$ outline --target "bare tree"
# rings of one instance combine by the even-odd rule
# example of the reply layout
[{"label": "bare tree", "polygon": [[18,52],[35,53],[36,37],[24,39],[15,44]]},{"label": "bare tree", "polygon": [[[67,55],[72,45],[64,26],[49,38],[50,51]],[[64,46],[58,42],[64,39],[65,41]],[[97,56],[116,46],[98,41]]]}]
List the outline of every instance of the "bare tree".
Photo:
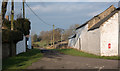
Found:
[{"label": "bare tree", "polygon": [[33,41],[36,42],[37,42],[37,34],[34,34],[33,37]]},{"label": "bare tree", "polygon": [[69,37],[74,34],[75,34],[75,29],[80,26],[79,24],[75,24],[73,25],[72,25],[68,28],[70,29],[65,30],[64,34],[63,35],[63,39],[65,40],[69,39],[67,38]]}]

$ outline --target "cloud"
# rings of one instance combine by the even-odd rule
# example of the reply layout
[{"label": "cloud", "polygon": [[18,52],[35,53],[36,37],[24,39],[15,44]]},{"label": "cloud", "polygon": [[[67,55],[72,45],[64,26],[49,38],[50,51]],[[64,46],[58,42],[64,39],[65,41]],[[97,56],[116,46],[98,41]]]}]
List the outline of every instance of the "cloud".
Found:
[{"label": "cloud", "polygon": [[36,5],[35,5],[31,7],[34,11],[46,12],[50,13],[48,12],[69,12],[81,10],[85,10],[90,9],[94,7],[93,5],[85,5],[81,3],[82,4],[71,4],[67,3],[69,4],[62,3],[64,4],[60,3],[56,3],[52,4],[47,5],[46,3],[46,6]]},{"label": "cloud", "polygon": [[[110,3],[89,3],[91,2],[87,3],[81,3],[83,2],[75,3],[74,2],[68,3],[63,2],[59,3],[55,2],[54,3],[50,2],[52,3],[48,2],[50,3],[44,3],[44,6],[39,3],[28,3],[29,6],[33,9],[35,13],[39,16],[45,21],[49,24],[53,24],[58,25],[58,26],[63,28],[67,28],[72,24],[82,24],[84,23],[94,16],[102,12],[106,9],[112,4]],[[26,11],[26,16],[29,17],[32,22],[32,24],[38,24],[36,25],[32,25],[32,29],[37,31],[39,32],[38,30],[49,30],[48,28],[46,29],[47,26],[48,27],[50,27],[46,25],[38,19],[37,18],[37,17],[30,13],[33,13],[30,11]],[[39,24],[39,29],[38,27]],[[46,26],[46,27],[45,27],[43,26]]]},{"label": "cloud", "polygon": [[89,13],[88,12],[88,16],[95,16],[101,13],[103,11],[101,10],[97,11]]}]

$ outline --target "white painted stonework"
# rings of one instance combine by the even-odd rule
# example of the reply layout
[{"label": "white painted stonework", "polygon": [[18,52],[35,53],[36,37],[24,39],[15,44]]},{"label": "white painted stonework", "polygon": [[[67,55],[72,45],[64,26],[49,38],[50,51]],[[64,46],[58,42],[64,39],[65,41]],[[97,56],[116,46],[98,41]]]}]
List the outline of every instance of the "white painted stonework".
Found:
[{"label": "white painted stonework", "polygon": [[32,44],[31,40],[31,36],[29,36],[27,43],[27,47],[28,49],[32,49],[32,47],[30,46],[32,46],[31,42]]},{"label": "white painted stonework", "polygon": [[76,36],[75,40],[77,38],[76,42],[74,46],[74,48],[85,52],[90,53],[97,55],[100,55],[100,34],[99,29],[94,30],[90,31],[88,31],[88,25],[86,25],[81,28],[77,30],[78,39]]},{"label": "white painted stonework", "polygon": [[[98,28],[93,30],[88,31],[88,24],[86,24],[86,25],[82,27],[77,30],[76,31],[76,37],[71,39],[70,39],[68,44],[72,47],[76,49],[81,50],[81,51],[93,54],[103,56],[117,56],[118,54],[118,29],[119,31],[118,24],[118,13],[115,14],[105,22]],[[110,43],[111,44],[111,48],[108,48],[108,44]]]},{"label": "white painted stonework", "polygon": [[[112,16],[109,20],[103,23],[103,26],[102,24],[100,28],[101,32],[100,30],[101,36],[100,34],[101,40],[101,45],[100,43],[101,49],[101,56],[114,56],[118,55],[118,13],[116,13],[116,14]],[[108,48],[108,44],[110,43],[111,44],[111,48]]]},{"label": "white painted stonework", "polygon": [[23,40],[18,42],[16,45],[16,54],[23,53],[21,52],[26,52],[26,47],[25,36],[23,36]]},{"label": "white painted stonework", "polygon": [[69,39],[68,47],[73,47],[73,44],[72,39],[73,38]]}]

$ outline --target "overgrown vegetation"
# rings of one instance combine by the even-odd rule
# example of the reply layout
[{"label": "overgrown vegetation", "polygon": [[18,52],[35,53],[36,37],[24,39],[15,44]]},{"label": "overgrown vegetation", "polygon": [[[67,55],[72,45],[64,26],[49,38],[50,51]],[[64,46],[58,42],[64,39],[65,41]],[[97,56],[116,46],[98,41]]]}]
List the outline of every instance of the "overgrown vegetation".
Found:
[{"label": "overgrown vegetation", "polygon": [[16,43],[21,40],[23,39],[23,35],[22,32],[16,30],[10,31],[12,30],[3,29],[2,32],[2,42],[6,42],[5,43],[7,42],[8,43],[12,41]]},{"label": "overgrown vegetation", "polygon": [[28,31],[32,28],[30,26],[31,22],[27,19],[22,18],[18,18],[18,19],[14,21],[14,30],[16,30],[20,31],[25,35],[29,35],[30,31]]},{"label": "overgrown vegetation", "polygon": [[86,57],[95,58],[108,59],[117,60],[118,58],[118,56],[99,56],[87,53],[83,52],[73,49],[54,49],[62,53],[75,56],[79,56]]},{"label": "overgrown vegetation", "polygon": [[8,58],[3,60],[3,70],[10,69],[24,69],[29,66],[34,62],[35,62],[43,56],[40,51],[39,49],[33,49],[27,52],[23,53],[22,53],[16,56]]},{"label": "overgrown vegetation", "polygon": [[[20,31],[25,35],[29,35],[30,31],[28,31],[32,28],[30,26],[31,22],[27,19],[21,18],[16,18],[18,19],[14,20],[14,30]],[[9,30],[11,29],[11,21],[4,19],[3,22],[2,28],[3,27]]]}]

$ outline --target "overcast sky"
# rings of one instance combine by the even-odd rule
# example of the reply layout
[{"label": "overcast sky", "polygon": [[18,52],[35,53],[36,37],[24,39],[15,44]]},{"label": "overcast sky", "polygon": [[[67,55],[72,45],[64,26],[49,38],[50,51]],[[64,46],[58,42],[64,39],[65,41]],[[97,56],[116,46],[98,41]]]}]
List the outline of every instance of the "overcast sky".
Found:
[{"label": "overcast sky", "polygon": [[[28,3],[27,3],[33,10],[36,14],[42,18],[45,22],[51,25],[53,25],[54,24],[60,28],[67,29],[71,26],[69,25],[78,24],[83,24],[94,16],[102,12],[106,9],[113,4],[116,8],[118,6],[117,4],[119,3],[107,2],[30,2]],[[30,18],[32,28],[32,32],[39,34],[40,31],[43,31],[52,30],[52,26],[47,25],[40,21],[30,10],[27,6],[24,7],[26,7],[25,11],[26,9],[26,16],[29,20]],[[18,13],[22,13],[22,3],[18,2],[20,3],[15,3],[15,15],[20,14]],[[8,5],[8,10],[7,14],[11,13],[10,12],[10,2]]]}]

